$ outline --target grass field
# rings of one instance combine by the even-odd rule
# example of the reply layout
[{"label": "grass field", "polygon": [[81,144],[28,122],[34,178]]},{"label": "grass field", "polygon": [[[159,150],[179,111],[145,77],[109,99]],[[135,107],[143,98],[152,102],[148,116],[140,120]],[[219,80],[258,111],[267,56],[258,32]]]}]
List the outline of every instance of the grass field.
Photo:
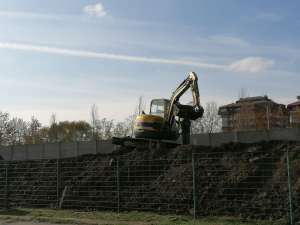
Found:
[{"label": "grass field", "polygon": [[66,210],[35,209],[19,209],[17,210],[4,211],[0,212],[0,221],[26,221],[26,225],[29,222],[44,222],[58,224],[94,225],[192,225],[261,225],[282,224],[284,223],[277,222],[279,223],[259,221],[243,222],[239,219],[224,217],[212,217],[195,220],[192,218],[187,216],[165,215],[160,215],[152,213],[134,212],[123,213],[101,212],[86,212]]}]

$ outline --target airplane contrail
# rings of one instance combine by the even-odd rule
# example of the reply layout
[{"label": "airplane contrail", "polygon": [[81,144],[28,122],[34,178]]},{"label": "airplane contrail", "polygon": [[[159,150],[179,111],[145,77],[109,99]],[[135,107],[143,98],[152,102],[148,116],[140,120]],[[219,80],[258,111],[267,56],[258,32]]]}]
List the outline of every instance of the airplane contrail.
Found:
[{"label": "airplane contrail", "polygon": [[262,72],[272,67],[274,64],[273,60],[268,59],[260,57],[249,57],[238,60],[226,65],[222,64],[204,63],[181,59],[172,59],[151,57],[135,56],[130,55],[116,54],[100,52],[81,50],[54,47],[50,46],[28,44],[9,42],[0,42],[0,49],[6,49],[22,51],[35,52],[41,53],[71,56],[87,58],[102,59],[123,61],[145,63],[168,64],[188,66],[204,69],[220,70],[227,71],[239,72],[252,73],[257,73]]},{"label": "airplane contrail", "polygon": [[226,69],[227,66],[207,63],[200,63],[192,61],[186,60],[167,59],[163,58],[156,58],[139,56],[135,56],[119,54],[115,54],[99,52],[80,50],[53,47],[40,45],[24,44],[20,43],[4,42],[0,42],[0,49],[7,49],[23,51],[35,52],[52,54],[72,56],[87,58],[103,59],[114,60],[134,62],[148,63],[169,64],[180,65],[191,66],[199,68],[208,69],[214,69],[221,70]]}]

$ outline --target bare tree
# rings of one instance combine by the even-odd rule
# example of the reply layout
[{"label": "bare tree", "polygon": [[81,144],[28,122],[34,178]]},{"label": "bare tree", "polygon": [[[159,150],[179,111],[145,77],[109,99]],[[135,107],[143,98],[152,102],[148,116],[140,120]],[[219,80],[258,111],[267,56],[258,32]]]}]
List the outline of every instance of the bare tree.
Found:
[{"label": "bare tree", "polygon": [[9,115],[8,113],[0,112],[0,144],[3,145],[7,145],[8,143],[9,138],[7,132],[9,121]]},{"label": "bare tree", "polygon": [[[47,136],[48,136],[46,141],[55,142],[59,141],[59,131],[58,124],[57,120],[56,115],[55,113],[52,113],[50,117],[50,126],[47,133],[48,133]],[[44,132],[45,134],[45,129]],[[45,136],[44,134],[43,136]]]},{"label": "bare tree", "polygon": [[91,119],[92,133],[93,139],[97,139],[99,135],[98,133],[99,123],[98,108],[96,104],[93,104],[91,107]]},{"label": "bare tree", "polygon": [[101,140],[103,140],[110,139],[113,135],[113,129],[114,125],[113,120],[109,120],[106,118],[102,118],[104,119],[98,120],[96,127],[97,131],[97,138]]},{"label": "bare tree", "polygon": [[29,128],[28,124],[23,120],[19,118],[14,118],[10,119],[10,117],[9,113],[6,113],[0,112],[0,144],[2,145],[21,144],[25,143],[25,138],[28,132],[28,128]]},{"label": "bare tree", "polygon": [[131,138],[134,134],[134,124],[137,116],[142,114],[142,112],[144,112],[146,108],[146,104],[143,96],[139,96],[137,104],[135,108],[134,113],[126,118],[123,124],[126,135],[127,136],[131,136]]},{"label": "bare tree", "polygon": [[130,129],[127,125],[125,121],[124,122],[120,122],[116,123],[113,129],[113,135],[117,137],[122,137],[129,136],[130,134]]},{"label": "bare tree", "polygon": [[26,139],[26,144],[37,144],[41,142],[40,132],[39,134],[39,132],[42,126],[40,122],[33,116],[32,115],[31,120],[28,125],[28,134],[26,136],[25,141]]},{"label": "bare tree", "polygon": [[113,135],[113,130],[114,124],[113,120],[106,120],[105,118],[105,123],[103,123],[104,130],[103,134],[103,138],[107,140],[107,139],[111,139]]},{"label": "bare tree", "polygon": [[125,120],[125,126],[128,131],[128,136],[132,136],[131,137],[134,135],[134,126],[136,118],[136,114],[135,114],[128,116]]},{"label": "bare tree", "polygon": [[55,113],[52,113],[50,117],[50,126],[54,124],[57,124],[57,118]]},{"label": "bare tree", "polygon": [[208,102],[205,107],[203,117],[197,120],[192,123],[192,132],[193,134],[202,133],[212,133],[219,132],[221,129],[221,118],[218,114],[218,107],[216,103],[214,102]]},{"label": "bare tree", "polygon": [[146,104],[144,100],[144,98],[141,94],[141,96],[139,96],[138,101],[136,108],[136,113],[134,114],[141,115],[144,110],[145,112]]},{"label": "bare tree", "polygon": [[19,118],[12,118],[8,123],[9,139],[9,144],[23,144],[25,141],[25,137],[27,133],[28,129],[28,126],[26,122]]}]

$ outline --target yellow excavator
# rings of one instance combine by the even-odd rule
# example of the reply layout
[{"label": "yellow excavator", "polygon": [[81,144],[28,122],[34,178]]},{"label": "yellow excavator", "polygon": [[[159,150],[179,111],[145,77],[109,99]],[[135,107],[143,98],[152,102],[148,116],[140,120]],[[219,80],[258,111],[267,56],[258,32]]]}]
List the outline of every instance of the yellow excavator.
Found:
[{"label": "yellow excavator", "polygon": [[[182,144],[189,144],[190,140],[190,134],[191,120],[195,120],[202,117],[204,111],[200,103],[200,99],[198,85],[198,78],[196,72],[190,72],[187,77],[176,89],[173,93],[170,99],[152,99],[150,107],[150,113],[148,114],[143,113],[136,118],[134,125],[134,138],[113,138],[113,143],[122,145],[125,142],[131,141],[131,142],[144,140],[145,141],[150,140],[171,141],[177,141],[181,135],[182,140]],[[193,105],[184,105],[179,102],[181,97],[188,89],[191,89],[193,98]]]}]

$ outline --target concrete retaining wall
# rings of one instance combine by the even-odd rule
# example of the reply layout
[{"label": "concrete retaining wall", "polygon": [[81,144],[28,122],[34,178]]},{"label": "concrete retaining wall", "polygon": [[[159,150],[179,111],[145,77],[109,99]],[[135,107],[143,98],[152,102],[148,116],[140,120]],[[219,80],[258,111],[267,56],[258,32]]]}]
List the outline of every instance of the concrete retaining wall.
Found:
[{"label": "concrete retaining wall", "polygon": [[27,145],[5,146],[0,146],[0,154],[4,160],[26,160],[47,159],[54,159],[74,157],[87,154],[98,154],[96,153],[104,154],[113,152],[115,146],[109,141],[93,141],[91,142],[86,142],[64,143],[52,143],[32,145]]},{"label": "concrete retaining wall", "polygon": [[[113,152],[116,147],[108,140],[106,141],[99,141],[68,143],[52,143],[33,145],[5,146],[0,146],[0,154],[4,160],[24,160],[47,159],[53,159],[75,157],[87,154],[105,154]],[[223,144],[232,142],[249,143],[264,141],[278,140],[289,141],[300,141],[300,129],[294,128],[288,129],[275,129],[268,131],[233,132],[205,134],[197,134],[191,136],[191,144],[206,146],[219,146]]]},{"label": "concrete retaining wall", "polygon": [[223,144],[232,142],[247,143],[252,143],[264,141],[300,141],[300,128],[286,128],[284,129],[274,129],[267,131],[258,131],[236,132],[226,132],[222,133],[204,134],[196,134],[191,136],[191,143],[195,145],[212,146],[219,146]]}]

